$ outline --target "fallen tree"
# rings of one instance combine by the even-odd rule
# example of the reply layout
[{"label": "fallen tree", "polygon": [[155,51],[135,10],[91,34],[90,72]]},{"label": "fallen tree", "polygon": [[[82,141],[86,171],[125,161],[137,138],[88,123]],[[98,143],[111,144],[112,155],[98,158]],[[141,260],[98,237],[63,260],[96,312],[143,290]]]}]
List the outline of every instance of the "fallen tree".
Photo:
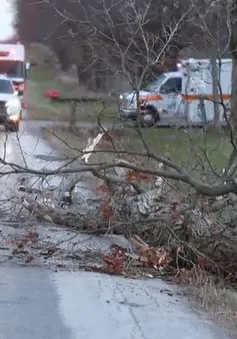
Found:
[{"label": "fallen tree", "polygon": [[[89,191],[86,187],[83,193],[82,188],[76,199],[72,202],[72,206],[64,209],[59,206],[50,207],[44,203],[32,201],[29,197],[25,199],[24,206],[40,220],[46,220],[56,224],[72,227],[80,232],[92,233],[97,235],[109,233],[122,234],[129,238],[136,234],[148,243],[153,245],[160,246],[171,249],[183,246],[185,253],[184,257],[195,262],[201,257],[213,260],[220,263],[233,261],[236,257],[236,223],[233,227],[233,220],[223,220],[224,214],[229,210],[237,216],[237,199],[231,195],[215,204],[208,199],[204,202],[203,201],[195,207],[187,204],[182,203],[182,209],[176,201],[168,200],[161,195],[157,195],[159,189],[155,189],[147,195],[143,193],[142,194],[130,196],[123,200],[123,204],[117,204],[112,207],[103,198],[99,199],[97,194],[88,195]],[[116,219],[115,214],[115,208],[120,217]],[[220,203],[223,207],[217,208]],[[212,204],[212,210],[209,209]]]},{"label": "fallen tree", "polygon": [[[225,183],[226,177],[211,190],[213,186],[202,183],[200,191],[188,190],[181,192],[176,189],[174,178],[176,174],[167,164],[174,166],[170,160],[160,157],[156,169],[148,168],[146,174],[143,166],[143,173],[134,170],[135,164],[122,159],[116,158],[108,169],[100,169],[102,165],[90,169],[90,176],[99,179],[97,187],[92,186],[85,182],[82,173],[84,167],[92,167],[87,163],[91,154],[96,151],[96,138],[98,143],[102,140],[97,136],[83,152],[82,156],[69,162],[63,169],[61,184],[57,187],[44,188],[44,178],[35,185],[33,176],[29,178],[18,188],[25,191],[23,206],[41,220],[46,220],[56,224],[72,227],[80,232],[99,234],[111,233],[122,234],[129,238],[136,234],[149,244],[174,248],[181,245],[185,247],[185,256],[194,261],[201,256],[220,262],[237,257],[236,241],[237,197],[231,192],[235,190],[235,183],[233,178],[232,185]],[[197,179],[181,174],[185,181],[194,182],[194,187],[199,187]],[[210,196],[202,196],[202,190],[206,193],[211,192]],[[109,138],[109,133],[104,130],[103,134]],[[215,196],[215,192],[219,192],[219,196]],[[77,167],[79,163],[82,171]],[[87,161],[82,162],[82,157]],[[225,194],[221,195],[222,190]]]}]

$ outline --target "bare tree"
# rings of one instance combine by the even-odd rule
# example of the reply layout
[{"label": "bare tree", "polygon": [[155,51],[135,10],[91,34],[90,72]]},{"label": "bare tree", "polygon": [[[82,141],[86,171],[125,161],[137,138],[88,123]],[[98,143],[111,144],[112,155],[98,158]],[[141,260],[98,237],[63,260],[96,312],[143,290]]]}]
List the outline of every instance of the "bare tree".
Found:
[{"label": "bare tree", "polygon": [[[83,13],[83,17],[76,17],[73,12],[60,12],[56,6],[55,9],[61,17],[74,23],[78,27],[78,31],[86,32],[87,36],[87,45],[91,52],[92,62],[95,64],[102,63],[104,69],[112,71],[113,74],[117,73],[121,73],[126,76],[133,88],[140,88],[153,68],[164,61],[164,57],[169,54],[180,49],[180,43],[179,34],[186,23],[193,9],[193,3],[189,1],[184,10],[180,9],[180,6],[168,4],[163,7],[162,11],[159,15],[154,17],[154,4],[152,1],[110,2],[102,1],[95,4],[81,1],[77,4],[79,12]],[[171,15],[164,19],[169,9]],[[151,29],[156,19],[156,29]],[[163,3],[159,3],[160,9]]]}]

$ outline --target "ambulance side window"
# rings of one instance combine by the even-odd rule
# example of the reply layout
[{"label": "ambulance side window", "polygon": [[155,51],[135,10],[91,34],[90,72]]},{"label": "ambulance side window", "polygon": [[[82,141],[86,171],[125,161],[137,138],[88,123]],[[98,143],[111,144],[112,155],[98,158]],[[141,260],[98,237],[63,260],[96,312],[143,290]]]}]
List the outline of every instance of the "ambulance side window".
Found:
[{"label": "ambulance side window", "polygon": [[178,93],[181,92],[182,88],[182,78],[171,78],[167,80],[167,82],[162,85],[160,89],[160,92],[164,94],[174,93]]}]

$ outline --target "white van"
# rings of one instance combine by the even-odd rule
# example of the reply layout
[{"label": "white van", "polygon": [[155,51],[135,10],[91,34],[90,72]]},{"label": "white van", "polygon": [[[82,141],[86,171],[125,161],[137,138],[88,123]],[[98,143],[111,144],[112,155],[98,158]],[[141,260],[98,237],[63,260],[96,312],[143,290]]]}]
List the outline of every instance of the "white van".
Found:
[{"label": "white van", "polygon": [[[165,73],[159,76],[145,88],[139,91],[139,97],[141,116],[143,122],[149,126],[153,125],[165,118],[171,121],[177,119],[183,119],[190,124],[200,124],[212,121],[214,116],[213,77],[211,63],[209,59],[191,59],[187,60],[183,60],[179,66],[179,70],[175,72],[171,72]],[[232,63],[232,59],[222,59],[217,61],[218,91],[218,99],[221,119],[223,120],[223,107],[222,102],[226,104],[228,108],[230,107],[231,89]],[[119,111],[119,117],[123,119],[131,119],[135,120],[137,117],[137,100],[136,91],[124,93],[120,96]]]}]

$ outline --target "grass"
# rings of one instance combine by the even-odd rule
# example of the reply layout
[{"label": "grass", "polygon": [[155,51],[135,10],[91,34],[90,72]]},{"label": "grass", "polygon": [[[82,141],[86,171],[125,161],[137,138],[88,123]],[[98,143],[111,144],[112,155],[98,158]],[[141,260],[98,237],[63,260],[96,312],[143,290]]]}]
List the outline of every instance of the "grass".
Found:
[{"label": "grass", "polygon": [[216,277],[211,275],[207,272],[198,267],[194,267],[190,270],[181,270],[179,277],[174,280],[174,282],[178,282],[184,286],[189,296],[191,296],[194,302],[193,306],[196,308],[198,306],[209,313],[214,320],[219,322],[223,325],[225,325],[226,329],[229,329],[229,334],[233,335],[236,328],[237,300],[237,294],[235,290],[231,288],[225,287],[224,288],[225,282],[220,280],[219,284],[216,283]]},{"label": "grass", "polygon": [[[62,84],[56,77],[57,73],[56,71],[52,70],[52,66],[48,65],[41,65],[32,67],[27,82],[27,90],[25,96],[28,107],[29,115],[36,120],[68,121],[70,119],[71,111],[71,106],[67,103],[60,103],[54,102],[44,96],[44,92],[48,89],[59,90],[65,98],[70,96],[75,86],[67,86]],[[78,121],[88,121],[92,122],[97,120],[99,115],[103,110],[103,117],[107,119],[112,117],[113,119],[117,114],[117,104],[105,104],[105,108],[102,103],[85,103],[77,105],[76,117]]]},{"label": "grass", "polygon": [[[206,171],[210,171],[210,167],[219,172],[226,167],[231,148],[228,140],[228,136],[223,133],[211,132],[205,133],[201,130],[192,130],[187,132],[181,129],[177,130],[164,128],[160,129],[154,129],[144,130],[144,137],[151,150],[160,155],[167,156],[184,166],[194,173],[198,173]],[[144,150],[140,137],[133,129],[126,129],[123,131],[112,133],[112,137],[117,149],[138,152]],[[81,132],[77,135],[64,131],[59,130],[55,134],[69,146],[67,148],[64,144],[64,150],[68,156],[74,156],[80,153],[75,149],[84,149],[85,143],[89,136]],[[113,160],[114,156],[110,153],[104,154],[98,153],[92,155],[91,160],[92,162]],[[100,145],[101,150],[111,148],[111,144],[103,141]],[[128,157],[128,161],[136,161],[140,162],[145,159],[139,159],[132,157]]]},{"label": "grass", "polygon": [[[152,150],[161,155],[168,156],[192,170],[201,171],[203,167],[210,168],[210,164],[216,170],[222,170],[226,165],[231,149],[228,138],[224,133],[220,134],[213,131],[206,134],[199,130],[192,130],[187,133],[182,130],[166,129],[150,129],[144,131],[144,136]],[[68,96],[73,92],[75,85],[66,86],[57,80],[58,71],[55,66],[56,62],[51,54],[45,51],[45,47],[36,43],[28,52],[28,57],[31,62],[35,62],[37,65],[33,67],[29,75],[28,83],[28,87],[26,95],[29,113],[37,120],[69,120],[70,116],[70,108],[69,104],[56,103],[44,97],[44,91],[47,89],[53,89],[60,90],[64,96]],[[141,151],[143,147],[139,136],[133,129],[126,129],[119,135],[113,137],[117,148],[133,151]],[[104,107],[101,103],[78,104],[77,115],[77,120],[87,122],[96,122],[98,115]],[[71,146],[69,147],[64,147],[64,151],[73,154],[78,152],[70,150],[70,147],[76,148],[83,148],[87,137],[82,133],[78,136],[71,134],[66,131],[57,131],[58,136]],[[109,117],[113,119],[117,116],[117,105],[111,104],[103,113],[103,117],[108,119]],[[101,160],[111,158],[111,154],[103,155],[92,155],[92,160]],[[50,63],[44,63],[44,59],[49,59]],[[107,148],[112,146],[107,144],[102,146]],[[135,161],[132,157],[130,161]]]},{"label": "grass", "polygon": [[[190,168],[197,166],[202,162],[207,166],[208,159],[215,169],[221,169],[226,166],[231,149],[229,144],[227,135],[223,133],[220,134],[215,132],[205,133],[200,129],[195,129],[187,131],[180,129],[177,130],[164,128],[165,129],[158,129],[146,130],[145,135],[145,139],[150,148],[156,153],[166,156],[169,156],[177,162]],[[130,147],[138,150],[141,146],[141,141],[138,135],[134,131],[129,131],[128,136],[133,141]]]}]

